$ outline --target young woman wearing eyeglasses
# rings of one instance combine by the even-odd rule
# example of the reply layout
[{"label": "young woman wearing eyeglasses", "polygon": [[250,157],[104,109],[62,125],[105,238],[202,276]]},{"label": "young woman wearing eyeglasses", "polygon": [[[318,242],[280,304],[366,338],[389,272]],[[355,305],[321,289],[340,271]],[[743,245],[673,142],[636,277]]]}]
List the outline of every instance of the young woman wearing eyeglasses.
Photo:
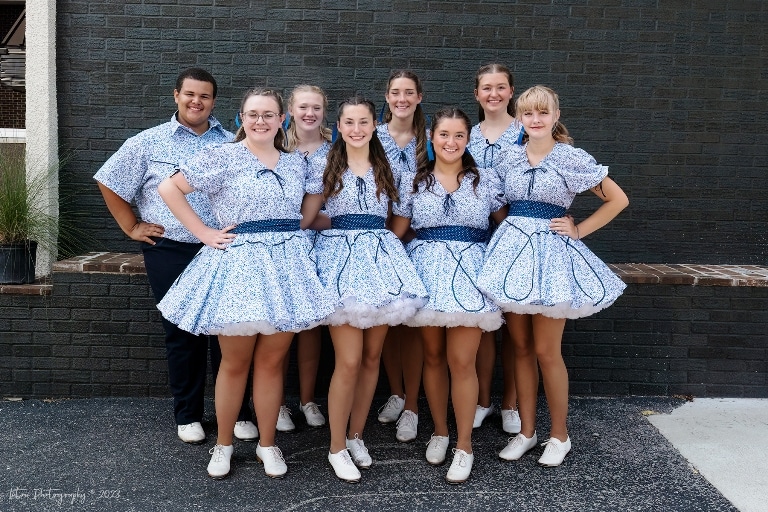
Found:
[{"label": "young woman wearing eyeglasses", "polygon": [[[294,333],[316,326],[334,309],[317,276],[315,264],[309,257],[311,246],[300,225],[302,202],[309,207],[319,207],[321,196],[304,194],[312,178],[302,156],[284,151],[281,124],[284,118],[282,98],[276,91],[255,88],[246,93],[241,105],[242,124],[233,143],[202,151],[180,166],[180,171],[160,184],[159,192],[175,216],[206,245],[190,264],[158,306],[163,316],[183,329],[195,333],[218,334],[221,346],[222,360],[215,391],[218,438],[208,468],[209,475],[216,479],[229,475],[232,451],[232,432],[239,408],[238,396],[242,396],[249,373],[253,369],[253,401],[260,432],[256,453],[269,477],[280,478],[287,472],[287,466],[275,441],[275,428],[282,399],[283,361]],[[218,226],[206,226],[192,210],[185,196],[196,191],[208,194]]]}]

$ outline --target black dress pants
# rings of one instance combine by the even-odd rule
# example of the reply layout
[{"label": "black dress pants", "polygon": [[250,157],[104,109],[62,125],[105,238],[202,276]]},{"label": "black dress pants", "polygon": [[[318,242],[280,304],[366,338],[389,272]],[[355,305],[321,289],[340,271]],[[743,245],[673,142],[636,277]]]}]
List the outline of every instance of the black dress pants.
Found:
[{"label": "black dress pants", "polygon": [[[162,317],[164,327],[170,389],[174,400],[174,414],[177,426],[201,421],[203,416],[208,352],[210,352],[212,372],[215,380],[221,360],[221,351],[216,336],[196,335],[182,330]],[[157,303],[161,300],[175,281],[202,247],[203,243],[189,243],[179,242],[164,238],[154,238],[155,245],[141,243],[149,283]],[[252,420],[252,415],[250,411],[248,385],[244,398],[238,421]]]}]

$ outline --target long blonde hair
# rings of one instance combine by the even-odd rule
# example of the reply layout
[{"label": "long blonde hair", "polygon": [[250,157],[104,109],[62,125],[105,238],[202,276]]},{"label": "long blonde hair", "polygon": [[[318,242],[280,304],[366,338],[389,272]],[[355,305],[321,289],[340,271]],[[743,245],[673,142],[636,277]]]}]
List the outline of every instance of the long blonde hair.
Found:
[{"label": "long blonde hair", "polygon": [[[518,98],[516,104],[516,113],[519,120],[523,112],[531,110],[556,112],[559,108],[559,97],[551,88],[541,85],[536,85],[523,92]],[[552,134],[555,141],[572,145],[574,141],[570,136],[564,124],[558,120],[553,128]],[[526,141],[528,137],[526,133],[523,140]]]},{"label": "long blonde hair", "polygon": [[[323,98],[323,118],[319,129],[321,137],[327,142],[331,142],[332,138],[332,130],[323,124],[325,120],[325,116],[328,106],[328,100],[326,95],[320,87],[306,84],[302,84],[294,87],[287,101],[289,111],[293,106],[295,97],[298,93],[307,92],[318,94]],[[297,132],[296,124],[293,116],[291,116],[286,131],[286,149],[290,152],[295,151],[301,142]]]}]

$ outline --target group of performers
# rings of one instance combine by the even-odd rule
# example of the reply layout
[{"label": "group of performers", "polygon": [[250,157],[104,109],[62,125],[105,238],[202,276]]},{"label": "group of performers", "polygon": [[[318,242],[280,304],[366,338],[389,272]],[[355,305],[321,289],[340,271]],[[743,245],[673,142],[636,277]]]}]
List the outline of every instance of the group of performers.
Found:
[{"label": "group of performers", "polygon": [[[491,413],[490,384],[495,358],[495,332],[501,330],[505,390],[501,413],[504,430],[513,435],[498,457],[515,461],[537,445],[536,406],[540,371],[552,424],[538,463],[557,467],[572,447],[567,428],[568,374],[560,351],[565,320],[590,315],[612,304],[625,286],[580,240],[608,223],[629,203],[625,194],[591,155],[576,147],[560,119],[558,94],[545,86],[533,86],[513,101],[513,76],[505,66],[491,63],[478,69],[474,92],[481,120],[474,127],[466,113],[455,107],[442,107],[427,118],[422,108],[422,80],[410,70],[394,71],[387,82],[385,111],[379,120],[374,102],[358,95],[342,101],[337,109],[335,139],[325,123],[327,97],[317,86],[295,87],[285,106],[279,91],[258,87],[245,92],[238,114],[239,129],[233,137],[211,114],[217,93],[215,78],[196,67],[180,73],[174,93],[178,109],[171,121],[130,138],[95,175],[111,213],[127,236],[142,243],[148,277],[163,317],[179,436],[187,442],[203,442],[202,400],[208,349],[214,362],[217,438],[207,472],[216,480],[230,474],[234,439],[259,440],[255,451],[269,477],[282,478],[288,469],[275,440],[277,429],[293,429],[283,394],[286,359],[294,334],[299,333],[300,407],[311,427],[326,423],[313,398],[319,354],[318,325],[328,326],[336,361],[328,392],[329,463],[338,479],[356,483],[373,463],[364,434],[383,359],[393,394],[380,410],[379,421],[397,423],[397,439],[406,442],[417,438],[419,389],[422,380],[434,428],[424,455],[430,465],[445,464],[449,447],[448,402],[451,398],[457,434],[446,481],[457,484],[468,480],[474,461],[471,432]],[[591,215],[577,223],[567,212],[576,194],[590,190],[603,202]],[[248,388],[250,374],[256,426],[250,418]]]}]

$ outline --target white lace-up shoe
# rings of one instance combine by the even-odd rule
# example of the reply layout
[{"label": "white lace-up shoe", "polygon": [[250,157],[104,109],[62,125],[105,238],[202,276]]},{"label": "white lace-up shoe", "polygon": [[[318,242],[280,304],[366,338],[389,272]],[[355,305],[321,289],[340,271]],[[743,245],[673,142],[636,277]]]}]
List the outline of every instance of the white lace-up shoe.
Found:
[{"label": "white lace-up shoe", "polygon": [[511,434],[518,434],[521,429],[521,421],[518,410],[512,409],[501,409],[502,427],[505,432]]},{"label": "white lace-up shoe", "polygon": [[279,411],[276,429],[281,432],[291,432],[295,430],[295,425],[291,418],[292,413],[290,409],[286,406],[282,405]]},{"label": "white lace-up shoe", "polygon": [[491,404],[488,408],[477,405],[473,424],[473,428],[477,428],[481,426],[484,420],[489,416],[493,414],[495,410],[493,405]]},{"label": "white lace-up shoe", "polygon": [[397,422],[397,426],[396,439],[401,442],[409,442],[414,440],[417,435],[418,415],[412,411],[408,410],[404,410]]},{"label": "white lace-up shoe", "polygon": [[555,438],[550,438],[540,445],[545,446],[544,452],[538,461],[539,464],[546,467],[555,467],[560,465],[563,461],[565,457],[571,450],[571,444],[570,437],[567,437],[566,441],[563,442]]},{"label": "white lace-up shoe", "polygon": [[362,477],[360,472],[352,460],[348,450],[345,449],[335,454],[329,452],[328,459],[337,477],[340,479],[350,483],[358,483]]},{"label": "white lace-up shoe", "polygon": [[277,446],[263,447],[259,444],[257,444],[256,453],[257,460],[264,464],[264,468],[266,475],[272,478],[281,478],[287,473],[287,466],[280,450]]},{"label": "white lace-up shoe", "polygon": [[233,445],[226,446],[218,444],[209,450],[209,452],[212,456],[207,468],[209,476],[216,480],[225,478],[230,472],[230,463],[233,452]]},{"label": "white lace-up shoe", "polygon": [[523,455],[534,447],[537,443],[537,436],[535,431],[531,438],[528,438],[522,434],[518,434],[517,436],[510,438],[507,446],[499,453],[499,457],[504,460],[511,461],[520,459]]},{"label": "white lace-up shoe", "polygon": [[378,421],[381,423],[393,423],[398,419],[404,407],[405,399],[393,394],[384,405],[379,410]]},{"label": "white lace-up shoe", "polygon": [[444,464],[446,459],[446,455],[449,443],[449,437],[445,436],[437,436],[433,434],[427,444],[426,455],[426,459],[429,464],[438,466]]},{"label": "white lace-up shoe", "polygon": [[253,422],[249,421],[236,421],[234,428],[234,436],[238,439],[244,441],[251,442],[256,440],[259,436],[258,428]]},{"label": "white lace-up shoe", "polygon": [[186,425],[178,425],[177,430],[179,438],[186,443],[193,444],[200,444],[205,440],[206,436],[202,426],[200,422],[194,422]]},{"label": "white lace-up shoe", "polygon": [[454,449],[454,458],[446,476],[446,481],[451,484],[459,484],[464,482],[469,478],[473,463],[474,458],[473,454],[469,454],[462,450],[458,449]]},{"label": "white lace-up shoe", "polygon": [[305,417],[307,425],[314,428],[322,427],[326,424],[326,420],[322,413],[321,413],[317,404],[313,402],[309,402],[303,405],[300,402],[300,409],[303,413]]},{"label": "white lace-up shoe", "polygon": [[346,439],[346,445],[348,450],[355,465],[361,469],[369,469],[372,464],[372,459],[362,439],[361,440],[356,434],[354,439]]}]

